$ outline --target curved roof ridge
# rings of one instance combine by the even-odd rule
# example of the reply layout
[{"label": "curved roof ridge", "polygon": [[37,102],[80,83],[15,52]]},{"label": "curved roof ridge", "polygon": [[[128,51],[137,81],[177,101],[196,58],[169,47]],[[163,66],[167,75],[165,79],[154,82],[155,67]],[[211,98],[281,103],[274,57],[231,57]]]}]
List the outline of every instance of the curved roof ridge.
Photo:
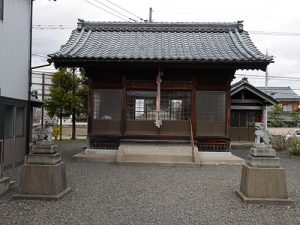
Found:
[{"label": "curved roof ridge", "polygon": [[233,32],[231,31],[229,31],[230,37],[232,40],[234,44],[237,49],[245,58],[249,59],[252,57],[249,57],[248,53],[241,48],[234,37]]},{"label": "curved roof ridge", "polygon": [[84,32],[84,30],[83,28],[77,38],[72,45],[69,46],[69,48],[62,52],[60,52],[66,55],[70,53],[75,47],[81,38]]},{"label": "curved roof ridge", "polygon": [[247,47],[242,39],[242,37],[240,35],[238,30],[236,29],[235,28],[235,33],[239,41],[247,53],[251,55],[252,57],[256,59],[256,58],[260,58],[261,57],[257,57],[256,54]]},{"label": "curved roof ridge", "polygon": [[75,54],[83,47],[88,39],[92,32],[90,29],[85,36],[82,42],[75,48],[69,53],[70,55]]},{"label": "curved roof ridge", "polygon": [[193,32],[206,31],[206,30],[211,31],[225,30],[227,31],[237,29],[242,32],[243,26],[242,21],[232,22],[150,22],[98,22],[79,20],[78,25],[78,30],[85,29],[99,30],[120,31],[124,30],[129,31],[140,31],[141,29],[145,31],[149,30],[150,31],[164,31],[168,32],[173,31],[189,31]]}]

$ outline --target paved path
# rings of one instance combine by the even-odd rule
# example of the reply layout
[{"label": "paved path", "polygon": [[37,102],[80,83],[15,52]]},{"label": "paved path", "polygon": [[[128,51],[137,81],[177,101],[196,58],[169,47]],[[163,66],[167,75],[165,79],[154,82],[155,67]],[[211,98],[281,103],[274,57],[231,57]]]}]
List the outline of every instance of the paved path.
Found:
[{"label": "paved path", "polygon": [[[72,162],[71,155],[80,152],[84,144],[80,143],[66,143],[60,146],[66,164],[68,184],[73,190],[72,192],[59,201],[10,200],[9,198],[16,190],[10,192],[0,198],[0,225],[35,224],[86,224],[90,225],[97,224],[140,224],[180,224],[239,224],[263,225],[272,224],[300,224],[300,157],[281,156],[282,165],[286,168],[289,196],[297,201],[295,207],[286,206],[256,205],[248,205],[241,202],[234,192],[239,186],[241,171],[241,166],[202,166],[198,168],[180,167],[146,166],[122,166],[111,164]],[[248,152],[243,150],[235,150],[234,154],[245,157]]]}]

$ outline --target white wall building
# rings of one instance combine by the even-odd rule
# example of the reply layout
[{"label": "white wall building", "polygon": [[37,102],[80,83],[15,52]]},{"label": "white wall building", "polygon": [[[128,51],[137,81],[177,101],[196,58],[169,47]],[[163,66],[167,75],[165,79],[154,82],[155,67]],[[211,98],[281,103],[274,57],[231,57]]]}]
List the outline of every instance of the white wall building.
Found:
[{"label": "white wall building", "polygon": [[29,79],[30,56],[31,22],[31,0],[0,0],[0,140],[3,140],[4,146],[4,165],[6,166],[21,162],[24,160],[24,156],[26,149],[27,131],[26,133],[27,116],[30,111],[28,107]]}]

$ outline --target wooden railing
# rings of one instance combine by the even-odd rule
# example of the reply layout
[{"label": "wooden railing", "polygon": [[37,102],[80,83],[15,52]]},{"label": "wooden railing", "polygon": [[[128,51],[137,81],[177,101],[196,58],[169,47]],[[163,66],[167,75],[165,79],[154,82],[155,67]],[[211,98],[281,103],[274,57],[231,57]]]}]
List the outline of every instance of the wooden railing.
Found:
[{"label": "wooden railing", "polygon": [[190,137],[192,149],[192,158],[195,163],[194,145],[194,140],[193,131],[192,122],[193,121],[189,120],[190,124]]}]

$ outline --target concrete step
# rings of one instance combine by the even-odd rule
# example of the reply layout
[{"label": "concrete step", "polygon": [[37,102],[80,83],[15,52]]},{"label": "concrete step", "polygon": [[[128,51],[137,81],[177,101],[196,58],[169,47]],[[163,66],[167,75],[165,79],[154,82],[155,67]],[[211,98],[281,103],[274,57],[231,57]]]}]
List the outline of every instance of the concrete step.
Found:
[{"label": "concrete step", "polygon": [[236,141],[230,143],[231,150],[232,149],[252,149],[250,148],[254,146],[254,142],[239,142],[237,141],[235,142]]},{"label": "concrete step", "polygon": [[152,164],[150,163],[157,164],[180,164],[193,163],[192,151],[192,147],[187,144],[173,144],[167,143],[169,144],[159,143],[153,144],[145,143],[147,144],[135,143],[121,143],[118,154],[119,155],[118,162],[125,163],[143,163]]},{"label": "concrete step", "polygon": [[192,153],[192,147],[189,145],[177,145],[179,146],[173,145],[140,145],[136,144],[132,145],[128,144],[121,145],[122,149],[123,149],[123,153],[134,154],[141,154],[158,155],[162,154],[163,155],[191,155]]},{"label": "concrete step", "polygon": [[122,157],[122,161],[125,162],[131,162],[150,163],[188,163],[193,162],[193,159],[191,155],[164,155],[144,154],[123,154]]}]

